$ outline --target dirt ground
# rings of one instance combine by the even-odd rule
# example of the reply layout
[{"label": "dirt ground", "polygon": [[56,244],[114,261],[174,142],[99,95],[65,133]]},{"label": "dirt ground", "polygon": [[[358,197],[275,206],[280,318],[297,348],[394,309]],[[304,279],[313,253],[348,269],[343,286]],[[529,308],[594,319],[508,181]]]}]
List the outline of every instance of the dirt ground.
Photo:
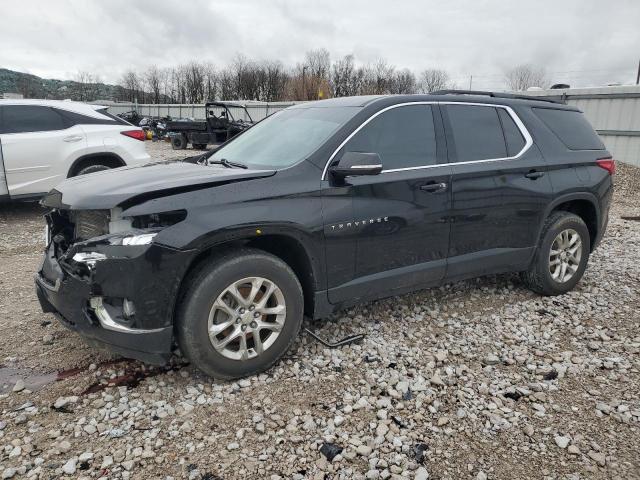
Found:
[{"label": "dirt ground", "polygon": [[[540,298],[524,288],[516,275],[491,276],[356,307],[311,326],[324,336],[333,339],[362,331],[367,334],[362,343],[329,351],[303,334],[285,360],[265,374],[238,382],[214,382],[177,359],[166,369],[153,368],[89,347],[40,308],[32,285],[43,245],[43,212],[36,203],[0,204],[0,473],[3,478],[189,478],[193,479],[288,478],[416,478],[420,479],[553,478],[640,479],[640,170],[620,164],[616,178],[616,195],[606,238],[591,258],[586,275],[574,292],[558,298]],[[175,156],[166,144],[149,144],[148,148],[156,159]],[[330,460],[326,453],[332,446],[342,450]]]}]

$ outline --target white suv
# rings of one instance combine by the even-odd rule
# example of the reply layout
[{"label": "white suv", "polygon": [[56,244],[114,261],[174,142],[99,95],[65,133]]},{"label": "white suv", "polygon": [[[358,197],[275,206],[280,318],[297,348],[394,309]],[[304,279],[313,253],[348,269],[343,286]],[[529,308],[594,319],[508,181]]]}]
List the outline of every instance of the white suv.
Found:
[{"label": "white suv", "polygon": [[106,107],[68,101],[28,100],[0,100],[0,199],[38,198],[67,178],[110,168],[147,163],[150,158],[145,149],[145,132],[121,119],[108,113]]}]

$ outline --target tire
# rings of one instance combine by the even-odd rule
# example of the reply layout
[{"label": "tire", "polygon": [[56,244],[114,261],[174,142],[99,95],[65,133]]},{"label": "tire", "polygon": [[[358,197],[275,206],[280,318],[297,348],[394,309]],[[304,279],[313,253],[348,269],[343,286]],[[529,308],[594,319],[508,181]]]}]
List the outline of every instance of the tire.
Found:
[{"label": "tire", "polygon": [[186,149],[188,145],[188,142],[186,136],[182,134],[178,135],[175,135],[171,137],[171,144],[173,149],[175,150],[179,150]]},{"label": "tire", "polygon": [[203,150],[205,150],[207,148],[207,144],[194,144],[192,145],[194,149]]},{"label": "tire", "polygon": [[[549,296],[561,295],[573,289],[582,277],[586,268],[591,247],[589,231],[583,220],[576,215],[565,211],[558,211],[552,213],[544,223],[539,242],[533,262],[529,270],[521,273],[521,278],[527,287],[537,293]],[[574,250],[578,240],[571,247],[561,248],[574,238],[575,233],[581,244],[579,260],[568,254],[569,250]],[[567,274],[571,274],[570,278],[562,278],[562,262],[570,264],[566,268]],[[563,243],[559,237],[562,232],[567,232],[568,241]],[[554,251],[563,252],[551,258],[552,246],[556,247]]]},{"label": "tire", "polygon": [[111,167],[108,166],[103,164],[95,164],[84,167],[77,172],[75,176],[78,176],[93,173],[110,169]]},{"label": "tire", "polygon": [[[302,288],[296,276],[289,266],[276,257],[260,250],[242,249],[225,253],[204,263],[191,274],[178,304],[176,322],[176,334],[181,351],[194,365],[209,376],[220,379],[234,379],[256,374],[268,369],[282,357],[290,347],[297,336],[302,325],[304,308]],[[245,312],[240,319],[240,304],[235,305],[226,288],[248,277],[258,277],[274,284],[279,289],[265,300],[273,311],[284,301],[284,315],[260,315],[258,306],[248,304]],[[216,326],[221,324],[229,326],[214,337],[215,341],[228,339],[241,332],[237,329],[246,328],[245,346],[254,347],[242,350],[242,341],[239,337],[222,350],[215,348],[209,336],[209,325],[211,321]],[[269,329],[259,330],[260,344],[265,346],[264,351],[259,354],[251,329],[259,325],[252,320],[259,316],[261,325],[275,325],[270,320],[280,318],[281,329],[275,337],[271,338],[274,333]],[[217,310],[221,296],[234,313],[232,318],[224,308]],[[245,289],[242,284],[236,291],[250,299],[248,283]],[[259,305],[261,289],[255,297]],[[244,358],[229,358],[229,356],[242,356],[244,351]],[[210,317],[214,310],[213,322]]]}]

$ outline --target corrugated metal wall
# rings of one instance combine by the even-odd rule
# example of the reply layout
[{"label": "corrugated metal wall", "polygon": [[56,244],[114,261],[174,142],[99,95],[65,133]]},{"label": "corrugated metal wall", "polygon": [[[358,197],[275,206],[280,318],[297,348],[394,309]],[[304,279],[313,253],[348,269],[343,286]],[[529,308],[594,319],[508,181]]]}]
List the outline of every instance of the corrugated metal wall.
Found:
[{"label": "corrugated metal wall", "polygon": [[640,86],[616,86],[610,87],[534,91],[520,92],[528,95],[556,97],[560,96],[570,105],[576,106],[582,110],[601,137],[603,141],[616,160],[630,164],[640,166]]}]

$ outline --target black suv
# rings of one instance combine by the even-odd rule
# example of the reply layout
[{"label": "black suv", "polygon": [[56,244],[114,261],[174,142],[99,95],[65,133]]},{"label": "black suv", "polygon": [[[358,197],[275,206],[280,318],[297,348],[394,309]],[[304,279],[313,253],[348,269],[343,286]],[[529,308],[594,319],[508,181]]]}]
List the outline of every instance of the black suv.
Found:
[{"label": "black suv", "polygon": [[35,281],[43,311],[56,313],[62,322],[94,343],[105,344],[120,354],[154,363],[166,362],[175,343],[194,365],[216,378],[235,378],[266,370],[287,351],[301,328],[303,317],[322,318],[337,310],[359,303],[472,277],[503,272],[522,272],[523,283],[543,296],[569,292],[583,276],[589,256],[606,231],[615,162],[581,112],[567,105],[504,94],[444,92],[430,95],[350,97],[300,104],[276,113],[195,162],[173,162],[101,172],[65,181],[46,196],[48,237],[43,263]]}]

